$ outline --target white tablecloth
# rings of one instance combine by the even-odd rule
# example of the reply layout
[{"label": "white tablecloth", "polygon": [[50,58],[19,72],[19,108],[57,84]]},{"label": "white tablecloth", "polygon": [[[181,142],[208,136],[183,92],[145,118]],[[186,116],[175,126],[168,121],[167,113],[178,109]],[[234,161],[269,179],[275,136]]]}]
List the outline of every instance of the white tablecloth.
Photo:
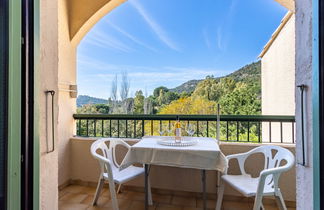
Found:
[{"label": "white tablecloth", "polygon": [[212,138],[196,137],[185,137],[188,138],[196,138],[198,141],[197,145],[181,147],[170,146],[166,146],[158,144],[157,141],[162,138],[171,138],[169,137],[155,137],[144,137],[142,140],[135,144],[130,148],[121,164],[121,170],[135,163],[159,165],[189,168],[211,170],[217,170],[223,173],[228,164],[224,155],[220,150],[219,146],[216,140]]}]

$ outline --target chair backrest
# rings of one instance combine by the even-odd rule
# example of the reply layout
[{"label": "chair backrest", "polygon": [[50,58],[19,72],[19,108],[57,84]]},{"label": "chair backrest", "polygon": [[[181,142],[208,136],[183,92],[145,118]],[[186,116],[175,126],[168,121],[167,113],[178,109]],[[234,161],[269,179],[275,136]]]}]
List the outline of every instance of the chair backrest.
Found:
[{"label": "chair backrest", "polygon": [[[264,154],[265,162],[264,169],[269,169],[280,168],[280,172],[275,175],[277,176],[270,175],[266,177],[265,184],[273,188],[277,188],[279,179],[281,173],[287,171],[291,168],[293,167],[295,160],[294,155],[287,149],[279,146],[273,145],[265,145],[256,148],[248,152],[250,154],[249,155],[257,153],[262,153]],[[281,165],[281,161],[285,161],[285,163]]]},{"label": "chair backrest", "polygon": [[258,147],[250,151],[249,154],[262,153],[264,154],[265,162],[264,169],[268,169],[275,168],[279,167],[281,162],[284,160],[287,162],[283,165],[280,166],[283,167],[287,170],[289,170],[294,164],[294,155],[287,149],[279,146],[273,145],[264,145],[259,147]]},{"label": "chair backrest", "polygon": [[[129,149],[130,147],[126,142],[120,139],[115,138],[111,138],[107,139],[108,138],[102,138],[104,139],[99,139],[94,142],[91,146],[91,153],[95,159],[96,157],[96,159],[100,162],[101,173],[108,173],[109,176],[113,176],[113,171],[118,170],[120,166],[117,162],[116,157],[116,149],[117,145],[121,145]],[[109,146],[107,146],[106,142],[109,142]],[[98,153],[99,150],[102,154],[102,155]]]}]

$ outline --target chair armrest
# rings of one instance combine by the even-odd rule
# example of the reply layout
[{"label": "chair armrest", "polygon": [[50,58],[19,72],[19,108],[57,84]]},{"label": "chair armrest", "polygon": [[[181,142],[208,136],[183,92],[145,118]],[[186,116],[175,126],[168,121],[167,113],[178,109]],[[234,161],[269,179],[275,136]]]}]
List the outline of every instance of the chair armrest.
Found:
[{"label": "chair armrest", "polygon": [[290,167],[281,166],[279,167],[267,169],[262,170],[260,173],[260,177],[263,176],[265,177],[271,174],[279,174],[286,171],[290,169]]}]

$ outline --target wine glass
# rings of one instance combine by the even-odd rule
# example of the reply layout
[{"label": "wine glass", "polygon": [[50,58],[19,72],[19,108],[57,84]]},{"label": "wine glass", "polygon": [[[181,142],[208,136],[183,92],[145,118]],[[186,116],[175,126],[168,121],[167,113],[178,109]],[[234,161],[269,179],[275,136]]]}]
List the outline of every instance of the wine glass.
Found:
[{"label": "wine glass", "polygon": [[189,123],[186,128],[186,132],[188,133],[191,138],[195,132],[195,130],[192,124]]},{"label": "wine glass", "polygon": [[158,132],[159,132],[160,136],[162,136],[164,134],[165,130],[164,131],[162,127],[161,127]]},{"label": "wine glass", "polygon": [[172,130],[171,126],[167,125],[165,126],[165,130],[168,134],[169,136],[172,132]]}]

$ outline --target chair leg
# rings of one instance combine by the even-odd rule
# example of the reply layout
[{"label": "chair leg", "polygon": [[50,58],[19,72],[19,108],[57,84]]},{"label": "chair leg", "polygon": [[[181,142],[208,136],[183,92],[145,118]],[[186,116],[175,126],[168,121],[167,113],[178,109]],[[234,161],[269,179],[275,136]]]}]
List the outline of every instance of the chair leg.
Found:
[{"label": "chair leg", "polygon": [[117,190],[116,194],[117,193],[118,195],[121,191],[121,188],[122,184],[119,184]]},{"label": "chair leg", "polygon": [[263,198],[262,194],[257,194],[255,198],[253,209],[254,210],[259,210],[263,207],[262,200],[262,196]]},{"label": "chair leg", "polygon": [[115,184],[113,180],[109,177],[109,188],[111,196],[111,199],[113,210],[119,210],[117,198],[115,187]]},{"label": "chair leg", "polygon": [[104,180],[101,176],[98,181],[98,185],[97,186],[95,195],[93,201],[92,205],[96,205],[98,199],[101,191],[103,187],[104,183]]},{"label": "chair leg", "polygon": [[148,203],[149,205],[153,205],[152,195],[151,190],[150,182],[148,179]]},{"label": "chair leg", "polygon": [[216,207],[215,209],[217,210],[221,210],[222,203],[223,199],[224,189],[225,186],[223,185],[225,184],[224,181],[220,180],[220,184],[218,190],[217,200]]},{"label": "chair leg", "polygon": [[277,204],[278,205],[280,210],[287,210],[282,194],[280,190],[278,190],[277,195],[275,195],[276,200]]}]

